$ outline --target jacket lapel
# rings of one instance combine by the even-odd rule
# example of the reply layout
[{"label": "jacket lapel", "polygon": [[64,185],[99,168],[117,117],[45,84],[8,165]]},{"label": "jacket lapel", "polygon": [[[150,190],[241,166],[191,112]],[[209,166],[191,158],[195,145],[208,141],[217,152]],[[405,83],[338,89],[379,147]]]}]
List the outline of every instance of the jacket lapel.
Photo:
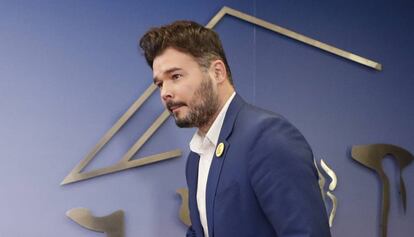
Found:
[{"label": "jacket lapel", "polygon": [[198,172],[199,160],[200,158],[198,154],[193,152],[190,152],[187,159],[186,176],[187,174],[187,183],[189,191],[189,200],[190,218],[192,223],[192,229],[196,232],[196,236],[203,236],[203,231],[200,220],[196,197],[197,189],[198,176]]},{"label": "jacket lapel", "polygon": [[230,136],[232,132],[235,121],[239,112],[241,108],[245,103],[241,97],[237,93],[231,103],[226,113],[222,128],[221,129],[219,139],[217,145],[223,142],[224,146],[224,150],[221,156],[217,157],[215,152],[210,168],[207,185],[206,192],[206,205],[207,217],[209,236],[212,237],[214,236],[213,232],[214,226],[214,202],[222,168],[224,162],[226,158],[227,151],[230,146],[230,144],[227,140]]}]

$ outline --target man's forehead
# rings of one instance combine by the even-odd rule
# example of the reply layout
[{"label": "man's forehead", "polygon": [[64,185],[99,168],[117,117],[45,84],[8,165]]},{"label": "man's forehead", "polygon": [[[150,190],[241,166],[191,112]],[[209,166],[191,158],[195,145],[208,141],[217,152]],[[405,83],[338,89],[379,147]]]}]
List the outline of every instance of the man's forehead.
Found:
[{"label": "man's forehead", "polygon": [[192,56],[185,53],[179,51],[173,48],[167,48],[164,52],[157,56],[155,58],[153,62],[153,74],[154,78],[176,70],[184,69],[184,67],[193,66],[198,65],[195,60]]}]

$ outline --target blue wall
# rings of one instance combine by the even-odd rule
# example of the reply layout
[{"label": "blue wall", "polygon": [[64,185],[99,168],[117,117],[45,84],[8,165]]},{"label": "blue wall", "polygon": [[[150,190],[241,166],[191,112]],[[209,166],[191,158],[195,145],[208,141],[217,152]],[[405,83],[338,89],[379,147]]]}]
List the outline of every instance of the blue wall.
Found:
[{"label": "blue wall", "polygon": [[[352,145],[374,143],[391,143],[402,147],[414,153],[414,81],[411,75],[414,64],[414,21],[412,1],[260,1],[123,1],[1,1],[0,5],[0,160],[0,236],[103,236],[84,229],[66,217],[64,212],[75,207],[87,207],[98,217],[122,208],[125,212],[126,236],[184,236],[185,228],[178,218],[180,199],[174,190],[185,186],[184,168],[188,145],[194,129],[177,129],[170,118],[136,156],[138,157],[179,148],[183,149],[184,155],[180,158],[63,186],[58,185],[61,181],[151,83],[151,72],[137,48],[137,39],[152,26],[168,23],[178,19],[192,19],[205,25],[222,6],[228,6],[322,41],[382,63],[385,69],[379,72],[340,58],[228,16],[215,27],[224,44],[238,91],[244,98],[252,103],[283,114],[302,131],[312,146],[317,159],[323,158],[338,174],[339,184],[335,194],[340,201],[332,232],[335,237],[358,236],[378,236],[380,184],[374,173],[350,160],[349,149]],[[158,95],[154,95],[86,169],[90,170],[114,164],[163,110]],[[408,208],[405,217],[398,202],[396,169],[392,159],[386,159],[384,165],[391,182],[391,204],[388,236],[409,237],[414,230],[414,165],[408,166],[403,175],[407,186]]]}]

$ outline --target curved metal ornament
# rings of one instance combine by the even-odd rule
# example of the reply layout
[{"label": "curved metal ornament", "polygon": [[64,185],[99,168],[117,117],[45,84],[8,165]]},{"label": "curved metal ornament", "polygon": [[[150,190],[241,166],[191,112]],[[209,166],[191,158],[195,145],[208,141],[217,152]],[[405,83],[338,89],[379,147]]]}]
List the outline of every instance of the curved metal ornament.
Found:
[{"label": "curved metal ornament", "polygon": [[101,217],[96,217],[92,215],[89,209],[83,208],[75,208],[66,212],[66,215],[72,220],[83,227],[90,230],[98,232],[106,233],[106,237],[124,237],[124,213],[121,209],[109,215]]},{"label": "curved metal ornament", "polygon": [[329,216],[329,226],[331,227],[333,226],[333,222],[336,215],[337,205],[338,207],[338,201],[335,195],[329,191],[327,191],[327,195],[330,199],[332,204],[332,208]]},{"label": "curved metal ornament", "polygon": [[381,232],[381,237],[386,237],[387,235],[388,217],[390,205],[390,193],[389,181],[382,167],[382,160],[388,155],[390,155],[396,159],[399,167],[400,180],[399,191],[401,196],[401,200],[403,207],[405,213],[406,211],[406,194],[405,185],[402,176],[403,169],[407,167],[414,159],[414,157],[406,150],[400,147],[394,145],[388,144],[371,144],[369,145],[357,145],[352,147],[352,153],[351,151],[352,158],[360,164],[376,172],[382,184],[382,194],[381,217],[381,222],[380,226]]},{"label": "curved metal ornament", "polygon": [[177,193],[180,195],[181,199],[181,204],[179,212],[179,216],[181,221],[187,226],[191,226],[190,214],[189,207],[189,196],[188,189],[186,188],[179,188],[181,189],[177,189]]},{"label": "curved metal ornament", "polygon": [[335,217],[338,204],[338,201],[336,197],[333,193],[337,185],[338,181],[337,175],[335,173],[326,163],[322,158],[320,161],[320,166],[324,172],[328,175],[331,180],[331,181],[326,192],[324,191],[325,189],[326,178],[324,176],[319,170],[317,163],[314,161],[318,172],[319,178],[319,184],[325,203],[326,201],[326,197],[325,199],[326,194],[329,198],[331,203],[331,208],[329,216],[329,226],[332,228]]}]

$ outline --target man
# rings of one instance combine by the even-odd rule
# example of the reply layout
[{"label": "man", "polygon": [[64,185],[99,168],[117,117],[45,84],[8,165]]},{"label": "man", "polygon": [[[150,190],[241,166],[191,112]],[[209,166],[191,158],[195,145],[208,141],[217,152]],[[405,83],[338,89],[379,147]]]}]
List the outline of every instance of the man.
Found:
[{"label": "man", "polygon": [[229,66],[218,35],[213,31],[194,22],[186,21],[179,21],[165,26],[151,29],[139,40],[148,64],[152,68],[154,81],[160,90],[162,103],[170,111],[179,127],[194,127],[198,128],[190,143],[190,152],[186,167],[186,175],[189,192],[189,203],[192,226],[188,229],[187,236],[226,237],[324,237],[330,236],[326,213],[317,181],[318,176],[313,163],[312,151],[300,132],[281,116],[247,104],[235,91]]}]

